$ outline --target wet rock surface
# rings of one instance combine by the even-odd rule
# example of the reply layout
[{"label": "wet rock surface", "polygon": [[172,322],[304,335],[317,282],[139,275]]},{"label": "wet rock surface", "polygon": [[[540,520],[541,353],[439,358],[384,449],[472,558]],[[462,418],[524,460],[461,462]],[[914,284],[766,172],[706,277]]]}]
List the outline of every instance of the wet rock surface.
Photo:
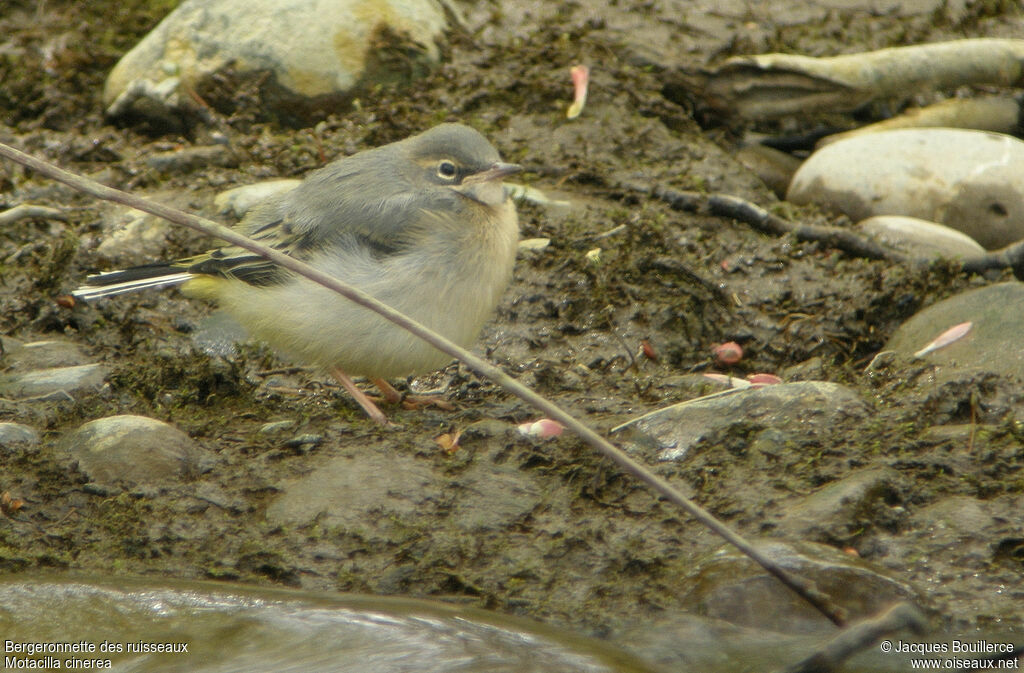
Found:
[{"label": "wet rock surface", "polygon": [[935,257],[967,260],[985,253],[985,250],[975,240],[960,232],[945,226],[911,217],[887,215],[870,217],[858,223],[857,228],[875,236],[880,240],[912,256],[930,259]]},{"label": "wet rock surface", "polygon": [[[371,670],[377,673],[422,673],[515,671],[521,673],[656,673],[644,661],[614,647],[536,622],[433,601],[361,596],[323,596],[311,592],[272,590],[209,582],[111,581],[108,577],[70,580],[50,577],[0,583],[0,596],[8,610],[0,619],[8,643],[61,642],[72,632],[82,642],[98,645],[95,652],[74,658],[109,662],[114,669],[129,666],[137,670],[176,670],[211,673],[229,668],[250,671],[353,673]],[[154,633],[168,634],[167,651],[139,650],[139,643],[153,644]],[[15,620],[7,617],[16,610],[32,617]],[[35,660],[16,654],[7,660]],[[111,623],[119,624],[116,633],[111,633]]]},{"label": "wet rock surface", "polygon": [[200,470],[201,451],[186,434],[170,425],[152,418],[130,415],[119,415],[95,420],[85,424],[64,436],[56,451],[66,456],[78,471],[85,475],[94,489],[117,492],[140,485],[161,485],[196,476]]},{"label": "wet rock surface", "polygon": [[734,434],[738,429],[757,443],[770,443],[781,438],[791,442],[806,432],[812,435],[838,423],[848,417],[861,417],[868,413],[868,407],[854,391],[832,382],[806,381],[727,391],[652,412],[621,426],[622,430],[637,432],[661,447],[657,454],[659,460],[682,460],[691,448],[701,442],[716,443],[724,435]]},{"label": "wet rock surface", "polygon": [[970,130],[938,128],[883,131],[837,141],[814,153],[795,174],[787,194],[787,200],[801,204],[816,202],[843,213],[856,220],[879,215],[902,215],[938,222],[968,235],[985,248],[999,248],[1024,238],[1024,191],[1010,178],[1024,167],[1024,142],[1011,136]]},{"label": "wet rock surface", "polygon": [[[285,3],[257,0],[184,1],[117,63],[106,82],[103,98],[111,116],[137,115],[160,119],[173,118],[181,105],[195,104],[195,91],[214,92],[225,77],[261,82],[270,104],[267,111],[293,121],[304,121],[351,98],[358,83],[368,88],[394,78],[411,78],[413,72],[424,73],[439,61],[438,43],[447,24],[441,5],[423,0],[348,2],[309,0]],[[405,47],[404,64],[381,53]]]},{"label": "wet rock surface", "polygon": [[19,423],[9,422],[0,422],[0,448],[7,453],[14,453],[32,450],[40,444],[40,438],[38,432],[30,426]]},{"label": "wet rock surface", "polygon": [[61,339],[24,342],[13,339],[5,339],[3,343],[3,362],[5,369],[0,375],[0,396],[16,399],[36,398],[41,399],[73,399],[74,395],[95,392],[102,389],[108,368],[96,362],[91,362],[80,347],[69,341]]},{"label": "wet rock surface", "polygon": [[1007,282],[959,293],[925,309],[900,326],[887,343],[885,348],[908,358],[913,357],[950,328],[970,322],[970,329],[962,337],[939,349],[919,355],[919,359],[936,368],[939,378],[944,377],[950,370],[969,369],[1002,373],[1024,378],[1024,350],[1015,346],[1024,326],[1024,282]]},{"label": "wet rock surface", "polygon": [[[829,633],[835,626],[802,600],[792,600],[795,596],[778,581],[765,575],[761,568],[732,548],[722,548],[699,562],[691,573],[692,589],[683,600],[689,612],[743,627],[786,633]],[[890,572],[828,546],[811,543],[792,544],[776,542],[758,544],[759,551],[785,569],[812,581],[854,620],[870,616],[899,601],[920,602],[917,590],[908,583],[896,579]]]},{"label": "wet rock surface", "polygon": [[[716,369],[740,378],[764,372],[830,386],[834,394],[811,397],[796,420],[773,425],[738,407],[678,461],[658,461],[659,444],[637,452],[659,474],[745,535],[764,543],[823,544],[888,576],[927,606],[937,633],[976,637],[1023,624],[1019,519],[1022,484],[1021,377],[1012,364],[1020,332],[1012,330],[971,357],[999,356],[976,367],[942,365],[982,338],[985,317],[956,313],[955,321],[978,319],[976,333],[916,360],[907,358],[954,323],[938,318],[888,359],[876,357],[911,318],[952,297],[1011,280],[1010,274],[966,275],[950,262],[906,266],[850,256],[821,243],[765,235],[729,218],[677,209],[636,187],[658,184],[682,191],[724,191],[774,209],[776,198],[733,157],[733,137],[695,111],[669,70],[770,46],[815,53],[1024,30],[1014,11],[925,0],[889,12],[852,0],[828,8],[772,1],[751,16],[748,3],[608,5],[597,18],[591,6],[560,2],[459,6],[472,36],[449,34],[438,68],[404,89],[385,83],[354,106],[331,110],[318,125],[289,130],[260,116],[257,88],[228,86],[235,112],[184,133],[147,134],[144,126],[108,124],[99,94],[111,67],[171,9],[154,5],[53,2],[42,20],[31,3],[16,2],[0,19],[5,46],[0,59],[2,140],[123,189],[146,194],[178,194],[177,205],[217,218],[215,196],[229,188],[302,175],[341,155],[405,137],[444,120],[469,122],[493,141],[505,158],[527,167],[520,181],[573,204],[558,209],[527,201],[519,205],[523,239],[549,240],[520,254],[513,283],[475,350],[604,432],[635,417],[722,389],[698,375]],[[517,435],[515,427],[538,413],[455,365],[412,382],[416,391],[442,389],[457,411],[386,409],[398,427],[379,429],[326,376],[284,363],[258,344],[203,350],[196,341],[212,308],[170,289],[74,305],[64,297],[89,273],[121,262],[98,247],[111,233],[107,207],[4,162],[0,167],[3,207],[29,201],[60,209],[67,221],[18,220],[0,237],[3,376],[98,364],[99,383],[21,399],[0,392],[0,420],[30,427],[40,439],[32,450],[0,451],[1,489],[25,504],[4,517],[2,568],[9,573],[46,569],[241,581],[255,585],[428,597],[529,617],[680,660],[690,645],[661,626],[692,609],[693,571],[722,541],[567,434],[546,442]],[[177,461],[145,473],[135,485],[98,487],[58,449],[84,423],[129,414],[167,423],[210,455],[185,472]],[[566,122],[570,65],[591,65],[591,94],[580,118]],[[160,259],[198,254],[213,242],[172,226],[161,244]],[[213,146],[229,147],[232,161],[194,162],[200,151],[157,169],[151,156]],[[24,344],[59,341],[73,347],[39,361],[8,347],[8,338]],[[742,345],[743,358],[725,367],[712,361],[712,346],[731,341]],[[811,209],[792,208],[786,217],[810,224],[851,225]],[[436,439],[462,430],[457,448],[446,452]],[[1009,296],[995,299],[1008,319],[1015,313]],[[152,249],[139,243],[123,252],[148,258]],[[652,645],[637,632],[670,634]],[[833,413],[846,398],[857,413]],[[731,619],[745,610],[737,590]]]}]

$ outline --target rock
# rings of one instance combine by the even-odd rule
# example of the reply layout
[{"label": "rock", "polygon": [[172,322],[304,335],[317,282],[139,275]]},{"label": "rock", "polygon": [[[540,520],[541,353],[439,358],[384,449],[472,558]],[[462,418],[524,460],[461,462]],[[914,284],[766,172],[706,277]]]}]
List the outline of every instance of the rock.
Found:
[{"label": "rock", "polygon": [[853,137],[830,144],[815,152],[795,174],[786,198],[797,204],[816,202],[844,213],[855,221],[878,215],[903,215],[940,223],[966,234],[987,249],[999,248],[1024,238],[1024,185],[1018,177],[1024,172],[1024,142],[1007,135],[971,130],[931,128],[895,130]]},{"label": "rock", "polygon": [[486,418],[470,424],[462,431],[462,443],[479,439],[486,439],[494,437],[502,437],[514,431],[515,427],[510,423],[496,419],[490,418]]},{"label": "rock", "polygon": [[631,443],[648,447],[657,445],[659,460],[680,460],[690,448],[714,432],[720,432],[735,424],[756,422],[774,432],[791,432],[806,433],[816,427],[827,428],[845,416],[867,414],[868,407],[853,390],[834,383],[819,381],[800,382],[742,389],[724,394],[709,395],[651,412],[617,427],[615,431],[632,429]]},{"label": "rock", "polygon": [[778,198],[784,198],[793,176],[801,164],[800,160],[790,154],[758,143],[739,148],[735,156],[736,160],[760,178],[765,184]]},{"label": "rock", "polygon": [[8,454],[23,453],[36,448],[40,442],[40,438],[35,429],[29,426],[13,422],[0,422],[0,453]]},{"label": "rock", "polygon": [[120,208],[120,224],[111,229],[95,249],[99,257],[112,263],[130,265],[147,259],[151,260],[161,255],[165,249],[172,225],[163,219],[147,213],[128,208]]},{"label": "rock", "polygon": [[284,442],[284,446],[298,451],[303,453],[311,451],[322,443],[324,439],[322,435],[314,433],[304,433],[291,438]]},{"label": "rock", "polygon": [[782,378],[787,381],[795,381],[820,380],[825,374],[824,364],[820,356],[816,356],[804,361],[785,368],[782,373]]},{"label": "rock", "polygon": [[77,463],[78,469],[102,491],[118,493],[143,484],[157,486],[170,484],[198,471],[203,453],[188,436],[173,426],[152,418],[130,415],[122,415],[98,419],[87,423],[61,438],[57,451]]},{"label": "rock", "polygon": [[[103,215],[103,230],[101,234],[83,236],[83,247],[94,247],[98,257],[117,267],[145,264],[165,257],[169,237],[175,226],[162,218],[119,204],[112,204],[105,209]],[[148,199],[186,211],[194,211],[194,195],[186,190],[159,190],[143,195]]]},{"label": "rock", "polygon": [[[440,496],[441,488],[432,471],[425,463],[403,456],[389,456],[385,463],[381,456],[340,456],[330,460],[305,477],[288,482],[282,486],[282,492],[267,508],[267,520],[274,525],[308,525],[317,521],[328,527],[341,527],[352,530],[360,530],[368,518],[411,515],[427,502]],[[382,469],[381,464],[387,464],[387,469]]]},{"label": "rock", "polygon": [[212,357],[231,358],[237,354],[237,344],[246,342],[249,338],[245,329],[231,316],[224,310],[216,310],[206,317],[202,319],[196,329],[191,333],[191,338],[196,348]]},{"label": "rock", "polygon": [[967,260],[985,254],[985,249],[970,237],[949,227],[917,218],[893,215],[883,215],[866,218],[856,225],[858,229],[874,236],[882,242],[914,257],[927,258],[943,258]]},{"label": "rock", "polygon": [[165,124],[176,115],[167,110],[193,104],[183,90],[199,92],[207,103],[218,107],[217,92],[228,89],[226,104],[233,104],[230,98],[236,89],[216,80],[217,75],[229,70],[240,78],[253,77],[261,88],[261,104],[287,122],[301,122],[324,116],[349,100],[356,86],[412,78],[438,63],[438,44],[447,25],[442,4],[426,0],[185,0],[118,62],[107,79],[103,99],[111,116],[138,114]]},{"label": "rock", "polygon": [[170,173],[188,173],[208,166],[235,167],[238,163],[237,157],[226,145],[207,145],[186,147],[171,151],[153,153],[146,157],[146,164],[157,170]]},{"label": "rock", "polygon": [[542,503],[542,496],[536,486],[524,472],[512,465],[496,463],[490,460],[477,460],[472,462],[446,490],[458,494],[450,515],[460,528],[468,531],[509,530],[532,513]]},{"label": "rock", "polygon": [[[985,605],[978,611],[989,624],[999,624],[1002,615],[1009,614],[1020,604],[1021,594],[1018,590],[1024,549],[1024,537],[1021,533],[1021,513],[1024,509],[1024,494],[1009,493],[983,498],[939,493],[935,499],[913,512],[897,534],[880,535],[871,543],[882,562],[911,576],[919,585],[931,587],[945,593],[956,587],[953,605],[979,593],[986,595]],[[979,471],[978,457],[965,452],[962,461],[952,466],[960,480],[971,482]],[[985,589],[994,583],[999,589]]]},{"label": "rock", "polygon": [[257,204],[273,196],[281,195],[295,188],[302,182],[298,179],[280,179],[266,181],[234,188],[220,193],[214,198],[214,203],[218,211],[223,214],[231,214],[239,218],[243,217]]},{"label": "rock", "polygon": [[13,372],[18,372],[86,364],[91,360],[77,345],[71,342],[57,339],[28,342],[22,342],[4,336],[2,353],[5,368]]},{"label": "rock", "polygon": [[543,237],[541,238],[530,238],[521,240],[518,245],[518,249],[520,252],[527,251],[538,251],[543,250],[550,245],[550,238]]},{"label": "rock", "polygon": [[103,386],[107,370],[98,364],[83,365],[35,370],[22,373],[0,376],[0,397],[8,397],[16,399],[37,398],[67,398],[78,392],[96,390]]},{"label": "rock", "polygon": [[[720,548],[697,565],[688,579],[694,588],[683,598],[682,605],[687,611],[740,626],[792,633],[830,632],[834,627],[825,617],[756,563],[730,546]],[[918,602],[918,593],[913,586],[890,577],[887,571],[859,558],[845,554],[829,546],[807,542],[763,541],[754,545],[760,552],[785,569],[812,582],[848,613],[850,622],[873,615],[896,601]]]},{"label": "rock", "polygon": [[885,350],[910,358],[949,328],[967,322],[972,322],[971,329],[965,336],[946,346],[922,356],[923,360],[942,369],[973,368],[1024,378],[1024,351],[1019,342],[1024,332],[1024,282],[1006,282],[960,293],[922,310],[898,328],[885,346]]},{"label": "rock", "polygon": [[283,420],[264,423],[257,432],[260,434],[277,434],[293,427],[298,423],[294,420],[287,419]]},{"label": "rock", "polygon": [[958,569],[982,569],[988,566],[1000,552],[1000,547],[1014,538],[1020,546],[1020,512],[1024,510],[1024,498],[1018,494],[1008,494],[993,499],[982,500],[966,496],[949,496],[935,502],[915,512],[909,523],[911,531],[920,531],[924,539],[915,544],[917,553],[927,556],[934,554],[952,554],[952,561]]},{"label": "rock", "polygon": [[894,528],[907,514],[900,505],[889,505],[890,501],[903,500],[899,495],[905,485],[901,475],[892,468],[882,466],[857,470],[837,481],[820,488],[795,505],[787,509],[780,523],[781,530],[790,536],[805,539],[816,539],[823,542],[848,542],[874,527]]},{"label": "rock", "polygon": [[[69,577],[8,571],[0,585],[0,627],[10,653],[16,644],[22,653],[7,655],[10,668],[47,670],[72,667],[45,665],[44,657],[25,657],[26,643],[66,642],[70,634],[84,634],[78,640],[100,644],[116,624],[119,648],[154,641],[156,632],[175,654],[112,652],[97,644],[94,654],[52,655],[50,661],[82,660],[92,656],[113,661],[113,670],[239,671],[418,673],[653,673],[670,669],[655,668],[609,643],[534,620],[447,601],[289,589],[282,586],[266,587],[174,580],[156,575],[140,578],[111,573],[107,576]],[[254,545],[239,557],[238,565],[260,574],[287,562],[281,555]]]},{"label": "rock", "polygon": [[[665,671],[712,673],[735,673],[739,671],[821,670],[829,669],[799,668],[794,664],[805,660],[812,652],[820,651],[839,631],[812,634],[800,633],[782,633],[772,628],[746,628],[676,610],[661,610],[639,623],[625,625],[622,632],[610,634],[607,638],[611,643],[617,643]],[[877,647],[867,647],[860,650],[837,670],[860,673],[914,670],[910,659],[919,659],[921,654],[886,652]],[[885,635],[893,641],[946,643],[948,647],[955,634],[931,633],[923,638],[908,626]],[[1013,636],[998,638],[991,630],[983,635],[976,632],[975,638],[985,637],[991,642],[1013,642]],[[924,616],[918,610],[915,615],[923,622]],[[905,620],[912,623],[914,617]]]}]

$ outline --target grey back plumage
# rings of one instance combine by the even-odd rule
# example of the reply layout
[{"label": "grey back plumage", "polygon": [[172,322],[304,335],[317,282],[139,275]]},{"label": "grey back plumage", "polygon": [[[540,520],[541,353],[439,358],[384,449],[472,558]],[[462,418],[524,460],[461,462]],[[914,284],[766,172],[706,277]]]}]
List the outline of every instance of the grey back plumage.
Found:
[{"label": "grey back plumage", "polygon": [[[447,184],[435,176],[432,162],[438,157],[450,157],[464,176],[482,170],[500,159],[497,150],[477,131],[459,124],[443,124],[423,133],[398,142],[343,157],[309,174],[296,188],[257,207],[239,226],[249,235],[298,259],[308,259],[311,254],[344,239],[356,239],[374,256],[400,255],[416,239],[417,227],[429,226],[429,219],[422,218],[422,211],[459,211],[463,206],[460,195],[442,187]],[[266,260],[239,248],[227,247],[196,260],[186,268],[193,273],[226,274],[256,285],[270,284],[287,278],[287,273]]]},{"label": "grey back plumage", "polygon": [[[499,160],[497,151],[477,130],[458,124],[442,124],[411,138],[344,157],[308,174],[296,188],[257,205],[238,226],[243,232],[265,244],[306,262],[320,250],[333,248],[365,250],[370,256],[379,258],[403,254],[432,221],[423,212],[446,212],[457,216],[466,205],[462,196],[447,187],[458,184],[466,176],[484,170]],[[86,286],[75,291],[76,297],[95,298],[139,289],[182,283],[192,274],[232,277],[258,287],[282,283],[291,276],[286,270],[242,248],[227,246],[188,259],[89,276]],[[437,172],[438,160],[450,161],[457,172],[454,177],[442,178]]]}]

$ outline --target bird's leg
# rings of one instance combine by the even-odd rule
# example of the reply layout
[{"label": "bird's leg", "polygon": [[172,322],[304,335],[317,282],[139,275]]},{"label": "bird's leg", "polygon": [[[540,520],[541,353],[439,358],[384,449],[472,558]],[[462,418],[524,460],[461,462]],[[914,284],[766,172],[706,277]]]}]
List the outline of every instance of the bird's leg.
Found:
[{"label": "bird's leg", "polygon": [[401,392],[396,389],[387,381],[381,378],[371,378],[371,382],[379,389],[384,399],[388,402],[393,404],[397,404],[403,402],[403,396]]},{"label": "bird's leg", "polygon": [[[333,367],[328,370],[338,381],[352,396],[368,415],[373,420],[383,425],[390,423],[385,415],[368,396],[359,389],[348,375],[339,367]],[[392,392],[397,393],[392,387]]]},{"label": "bird's leg", "polygon": [[417,409],[429,406],[434,406],[447,411],[452,411],[456,408],[442,396],[408,394],[404,395],[385,380],[380,378],[370,378],[381,392],[385,400],[391,403],[400,403],[407,409]]}]

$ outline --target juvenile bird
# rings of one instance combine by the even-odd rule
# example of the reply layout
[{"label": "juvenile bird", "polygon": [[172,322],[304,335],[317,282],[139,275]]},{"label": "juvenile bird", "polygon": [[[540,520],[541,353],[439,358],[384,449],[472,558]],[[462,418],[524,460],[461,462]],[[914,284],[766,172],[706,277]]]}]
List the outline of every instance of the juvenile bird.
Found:
[{"label": "juvenile bird", "polygon": [[[237,225],[244,233],[359,288],[459,344],[470,345],[497,304],[510,279],[516,252],[518,229],[516,210],[501,181],[522,167],[502,162],[496,149],[478,132],[461,124],[442,124],[416,136],[339,159],[309,174],[294,190],[261,203]],[[340,295],[241,248],[230,245],[190,258],[91,275],[72,295],[87,300],[148,288],[181,285],[186,295],[214,300],[254,336],[297,361],[324,367],[346,388],[373,419],[384,424],[386,416],[353,382],[350,376],[368,376],[390,401],[400,396],[385,379],[437,370],[449,357],[383,318]]]}]

